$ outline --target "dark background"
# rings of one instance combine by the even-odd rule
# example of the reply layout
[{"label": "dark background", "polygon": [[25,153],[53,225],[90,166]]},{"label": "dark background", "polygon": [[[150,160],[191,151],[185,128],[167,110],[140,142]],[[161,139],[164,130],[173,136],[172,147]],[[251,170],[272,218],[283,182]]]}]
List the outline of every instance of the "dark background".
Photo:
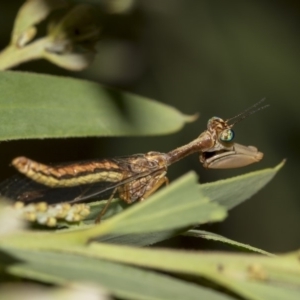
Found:
[{"label": "dark background", "polygon": [[[15,173],[8,165],[12,158],[18,155],[25,155],[47,163],[132,154],[151,150],[165,152],[190,141],[205,129],[208,118],[215,116],[230,118],[264,97],[271,106],[265,110],[253,115],[236,126],[236,142],[247,145],[254,145],[266,155],[261,163],[237,170],[204,170],[199,163],[197,155],[187,158],[170,168],[168,177],[172,180],[190,170],[198,171],[201,183],[229,177],[251,171],[274,166],[287,157],[286,165],[271,183],[249,201],[232,211],[225,222],[206,228],[242,242],[273,252],[295,250],[300,246],[300,201],[297,190],[299,186],[300,114],[300,49],[299,34],[300,6],[298,1],[226,1],[164,0],[111,1],[90,1],[95,7],[98,22],[103,29],[97,48],[98,54],[94,63],[85,71],[74,73],[61,69],[45,61],[31,62],[16,68],[22,70],[83,78],[106,84],[149,97],[173,106],[186,114],[200,113],[200,117],[195,123],[187,124],[182,131],[169,136],[150,137],[41,140],[2,142],[0,148],[1,179]],[[0,43],[2,49],[8,44],[15,14],[23,1],[5,1],[1,0]],[[185,238],[181,246],[201,247],[201,239],[191,246],[191,239]]]}]

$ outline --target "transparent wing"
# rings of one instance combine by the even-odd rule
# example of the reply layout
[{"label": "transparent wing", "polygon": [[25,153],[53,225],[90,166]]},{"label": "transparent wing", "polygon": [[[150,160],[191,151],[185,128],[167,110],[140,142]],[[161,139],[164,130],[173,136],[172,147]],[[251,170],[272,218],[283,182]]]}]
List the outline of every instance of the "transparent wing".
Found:
[{"label": "transparent wing", "polygon": [[112,189],[116,186],[116,183],[112,183],[100,182],[91,184],[74,186],[75,187],[53,188],[40,184],[22,175],[16,175],[0,183],[0,195],[13,201],[20,201],[29,204],[29,203],[46,202],[49,204],[55,204],[65,202],[89,202],[97,199],[99,200],[104,199],[109,197]]},{"label": "transparent wing", "polygon": [[[45,201],[49,204],[55,204],[65,202],[73,203],[80,202],[90,202],[94,200],[108,199],[114,189],[122,185],[125,185],[124,191],[129,188],[126,184],[132,181],[144,178],[144,180],[139,180],[141,189],[145,187],[151,179],[151,174],[157,172],[160,168],[157,166],[150,165],[144,155],[140,154],[131,156],[100,160],[75,162],[53,166],[49,166],[49,170],[54,170],[54,173],[60,170],[67,171],[71,171],[67,174],[75,174],[74,176],[68,175],[68,178],[76,178],[79,169],[83,175],[98,174],[104,169],[103,177],[99,181],[95,180],[91,180],[89,184],[80,184],[73,186],[67,186],[63,185],[58,187],[51,187],[46,184],[39,183],[21,174],[12,177],[0,183],[0,196],[8,198],[14,201],[20,201],[27,204]],[[118,172],[122,174],[123,179],[118,181],[112,181],[107,174],[109,170],[108,166],[114,167],[114,172]],[[72,171],[76,169],[76,172]]]}]

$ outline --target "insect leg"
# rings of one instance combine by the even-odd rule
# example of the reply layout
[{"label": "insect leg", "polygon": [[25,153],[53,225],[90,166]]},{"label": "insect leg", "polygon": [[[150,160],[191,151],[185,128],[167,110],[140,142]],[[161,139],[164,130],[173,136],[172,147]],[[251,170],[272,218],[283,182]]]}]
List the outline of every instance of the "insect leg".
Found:
[{"label": "insect leg", "polygon": [[105,205],[101,211],[98,215],[96,219],[95,218],[95,223],[100,223],[101,219],[106,212],[111,202],[114,197],[114,196],[117,191],[118,187],[116,187],[113,191],[110,197],[107,201]]},{"label": "insect leg", "polygon": [[159,188],[164,184],[168,185],[169,183],[169,181],[167,177],[165,176],[161,178],[156,182],[155,182],[151,189],[146,192],[140,200],[139,198],[139,201],[143,201],[144,200],[152,194]]}]

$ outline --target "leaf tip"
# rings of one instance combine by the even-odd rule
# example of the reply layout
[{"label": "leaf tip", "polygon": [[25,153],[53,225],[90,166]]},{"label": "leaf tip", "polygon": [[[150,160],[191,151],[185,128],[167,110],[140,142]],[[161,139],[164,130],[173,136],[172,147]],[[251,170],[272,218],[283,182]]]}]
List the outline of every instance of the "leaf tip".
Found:
[{"label": "leaf tip", "polygon": [[274,169],[277,171],[279,171],[285,164],[287,160],[288,159],[283,159],[277,166],[276,165]]},{"label": "leaf tip", "polygon": [[192,115],[184,115],[184,119],[186,123],[191,123],[197,120],[199,116],[199,113],[196,113]]}]

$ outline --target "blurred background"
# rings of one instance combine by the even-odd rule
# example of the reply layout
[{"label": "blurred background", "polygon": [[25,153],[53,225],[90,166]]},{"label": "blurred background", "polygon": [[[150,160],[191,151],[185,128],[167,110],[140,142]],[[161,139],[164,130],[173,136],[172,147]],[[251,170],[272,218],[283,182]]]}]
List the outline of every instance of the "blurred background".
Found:
[{"label": "blurred background", "polygon": [[[19,155],[25,155],[44,162],[61,162],[140,153],[152,150],[166,152],[190,141],[206,128],[207,120],[212,116],[218,116],[226,119],[232,117],[265,97],[270,107],[251,116],[236,126],[236,142],[255,146],[266,155],[262,162],[242,169],[232,170],[205,170],[199,163],[197,155],[191,156],[171,167],[168,174],[171,181],[191,170],[197,171],[201,183],[222,179],[252,171],[277,165],[282,159],[287,158],[287,163],[271,183],[249,201],[231,211],[226,221],[205,228],[241,242],[273,252],[291,251],[300,248],[300,200],[298,194],[300,158],[300,39],[300,5],[298,1],[233,1],[186,0],[107,0],[97,1],[86,1],[94,5],[98,23],[102,29],[96,59],[90,67],[80,72],[70,72],[44,61],[29,62],[15,69],[20,70],[75,77],[91,80],[149,97],[170,105],[187,114],[199,113],[199,120],[186,126],[182,131],[166,136],[125,138],[103,138],[36,140],[2,142],[0,146],[1,179],[13,174],[14,170],[8,166],[12,158]],[[15,16],[23,1],[1,1],[0,49],[7,45]],[[182,238],[176,242],[180,247],[203,248],[203,243],[201,239]],[[209,248],[218,246],[210,243]]]}]

